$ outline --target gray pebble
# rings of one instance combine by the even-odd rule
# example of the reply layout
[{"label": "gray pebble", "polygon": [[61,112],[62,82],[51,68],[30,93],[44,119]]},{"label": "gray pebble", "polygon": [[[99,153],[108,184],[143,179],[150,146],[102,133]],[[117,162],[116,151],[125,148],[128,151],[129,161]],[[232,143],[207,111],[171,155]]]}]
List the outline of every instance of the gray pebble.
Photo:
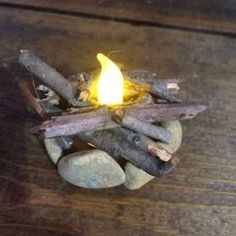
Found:
[{"label": "gray pebble", "polygon": [[161,143],[163,142],[158,142],[158,144],[164,148],[170,153],[172,154],[176,152],[179,148],[182,142],[182,137],[183,133],[182,130],[182,126],[179,120],[171,120],[173,121],[168,121],[162,122],[161,126],[167,130],[171,133],[171,136],[169,144]]},{"label": "gray pebble", "polygon": [[58,160],[62,155],[63,151],[61,147],[58,143],[56,139],[57,138],[47,138],[49,139],[44,139],[44,142],[46,150],[48,154],[50,160],[55,164],[56,164]]},{"label": "gray pebble", "polygon": [[125,166],[125,179],[124,186],[129,189],[132,190],[138,189],[140,188],[147,183],[156,177],[149,174],[143,170],[135,166],[131,163],[128,162]]},{"label": "gray pebble", "polygon": [[125,175],[123,171],[117,162],[109,155],[105,152],[100,150],[90,150],[88,151],[78,152],[67,155],[62,157],[58,162],[58,171],[61,177],[68,182],[77,186],[85,188],[97,189],[98,188],[106,188],[113,187],[117,186],[121,184],[125,181]]},{"label": "gray pebble", "polygon": [[73,144],[73,139],[70,137],[66,137],[66,136],[64,137],[50,138],[44,139],[44,144],[50,160],[55,164],[56,164],[59,158],[63,155],[63,151],[71,148]]}]

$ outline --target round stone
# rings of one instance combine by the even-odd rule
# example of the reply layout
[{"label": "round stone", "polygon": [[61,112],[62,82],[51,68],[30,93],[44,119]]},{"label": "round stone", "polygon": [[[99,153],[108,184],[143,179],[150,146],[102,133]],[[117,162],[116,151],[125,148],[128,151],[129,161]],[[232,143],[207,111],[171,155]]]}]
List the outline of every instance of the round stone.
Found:
[{"label": "round stone", "polygon": [[132,190],[138,189],[140,188],[151,180],[156,177],[149,174],[143,170],[128,162],[125,166],[125,179],[124,186],[129,189]]},{"label": "round stone", "polygon": [[63,151],[61,147],[58,143],[56,139],[54,138],[46,138],[48,139],[44,139],[44,142],[46,150],[51,161],[55,164],[56,164],[58,160],[62,155]]},{"label": "round stone", "polygon": [[170,120],[172,121],[168,121],[162,122],[161,126],[167,130],[171,133],[171,136],[169,144],[161,143],[163,142],[158,142],[158,144],[168,151],[168,152],[172,154],[176,152],[179,148],[182,142],[182,137],[183,133],[182,130],[182,126],[179,120]]},{"label": "round stone", "polygon": [[58,171],[61,177],[68,182],[77,186],[85,188],[97,189],[98,188],[106,188],[113,187],[117,186],[121,184],[125,181],[125,175],[122,169],[119,165],[110,155],[103,151],[99,150],[90,150],[88,151],[78,152],[67,155],[62,157],[58,162]]}]

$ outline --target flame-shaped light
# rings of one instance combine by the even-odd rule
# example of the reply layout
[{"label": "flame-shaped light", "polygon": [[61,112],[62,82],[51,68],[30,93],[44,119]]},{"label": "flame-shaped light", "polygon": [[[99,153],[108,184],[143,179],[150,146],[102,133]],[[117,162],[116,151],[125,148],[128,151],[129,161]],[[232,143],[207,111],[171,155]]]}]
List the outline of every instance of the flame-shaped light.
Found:
[{"label": "flame-shaped light", "polygon": [[114,62],[104,55],[100,53],[98,54],[97,55],[97,59],[101,65],[101,71],[98,80],[97,95],[98,103],[102,105],[113,105],[120,104],[123,102],[123,98],[124,82],[123,76],[119,68]]}]

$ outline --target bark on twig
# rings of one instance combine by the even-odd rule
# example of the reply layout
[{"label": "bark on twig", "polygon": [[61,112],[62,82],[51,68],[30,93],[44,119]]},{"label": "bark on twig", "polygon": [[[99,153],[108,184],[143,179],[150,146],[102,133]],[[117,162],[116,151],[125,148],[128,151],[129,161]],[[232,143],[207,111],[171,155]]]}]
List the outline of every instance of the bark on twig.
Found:
[{"label": "bark on twig", "polygon": [[166,120],[179,119],[189,119],[193,118],[200,112],[204,111],[206,108],[206,106],[201,104],[194,104],[188,103],[186,104],[168,104],[148,105],[141,107],[133,107],[135,106],[124,108],[111,108],[115,110],[110,112],[104,109],[79,114],[57,117],[56,117],[49,121],[44,122],[43,124],[32,129],[33,133],[39,133],[43,134],[46,138],[60,136],[73,135],[79,132],[95,130],[101,130],[106,129],[113,128],[118,126],[118,124],[112,121],[111,116],[112,112],[119,115],[121,113],[125,115],[126,113],[142,121],[149,122],[153,122]]},{"label": "bark on twig", "polygon": [[123,128],[118,127],[111,130],[113,131],[113,132],[121,136],[127,141],[133,145],[139,148],[140,148],[146,152],[150,153],[155,156],[158,156],[161,160],[165,161],[169,161],[171,159],[171,155],[170,153],[155,142],[149,138],[145,136]]},{"label": "bark on twig", "polygon": [[181,102],[180,98],[177,97],[171,94],[168,90],[169,89],[166,89],[164,84],[161,82],[155,81],[151,87],[151,88],[150,92],[154,95],[164,99],[168,101],[173,103],[177,103]]},{"label": "bark on twig", "polygon": [[41,118],[45,117],[46,113],[44,109],[40,103],[33,95],[30,90],[26,81],[21,80],[19,83],[19,88],[20,86],[21,91],[27,102],[27,103],[34,112],[38,114]]},{"label": "bark on twig", "polygon": [[60,136],[74,135],[78,133],[86,131],[99,130],[107,129],[112,128],[117,126],[119,125],[112,121],[110,113],[102,109],[94,111],[79,114],[64,116],[54,117],[50,120],[43,123],[42,124],[31,129],[31,132],[40,134],[44,137],[46,138],[50,138]]},{"label": "bark on twig", "polygon": [[142,121],[138,119],[137,118],[123,112],[117,112],[117,117],[115,117],[115,120],[119,122],[122,126],[132,130],[140,134],[142,134],[155,139],[159,140],[163,142],[168,143],[170,139],[170,133],[166,130],[161,127],[151,124],[145,121]]},{"label": "bark on twig", "polygon": [[39,98],[35,98],[30,89],[30,88],[29,84],[25,81],[21,80],[19,83],[19,88],[20,86],[21,91],[32,111],[36,113],[40,117],[44,119],[53,116],[57,116],[62,114],[62,110],[55,106],[51,104],[49,100],[45,99],[41,100]]},{"label": "bark on twig", "polygon": [[178,120],[186,119],[190,119],[194,118],[197,114],[206,110],[206,104],[188,103],[183,103],[179,104],[162,104],[150,105],[146,105],[142,107],[134,107],[134,106],[129,108],[123,109],[126,112],[140,120],[143,120],[149,122],[157,122],[161,121],[177,119]]},{"label": "bark on twig", "polygon": [[126,70],[125,75],[128,79],[129,80],[145,87],[148,88],[149,92],[156,96],[157,96],[166,100],[173,103],[179,103],[181,100],[173,95],[172,92],[173,90],[175,94],[179,90],[178,81],[179,80],[167,80],[159,79],[155,77],[151,74],[145,71],[141,71],[138,70],[134,71],[127,71]]},{"label": "bark on twig", "polygon": [[72,84],[59,73],[54,69],[41,60],[41,59],[30,51],[28,50],[21,50],[20,52],[19,61],[22,65],[26,67],[29,71],[36,75],[41,82],[48,86],[62,97],[72,105],[75,106],[82,106],[87,105],[86,103],[78,101],[76,98],[77,92],[77,88],[73,86],[72,85]]},{"label": "bark on twig", "polygon": [[121,136],[117,135],[110,131],[104,130],[102,131],[89,132],[83,133],[79,133],[77,136],[84,141],[90,143],[98,148],[108,152],[111,156],[116,157],[121,156],[132,163],[136,166],[144,170],[150,174],[156,176],[160,177],[171,172],[172,166],[163,162],[157,158],[156,158],[141,150],[136,148],[124,140]]}]

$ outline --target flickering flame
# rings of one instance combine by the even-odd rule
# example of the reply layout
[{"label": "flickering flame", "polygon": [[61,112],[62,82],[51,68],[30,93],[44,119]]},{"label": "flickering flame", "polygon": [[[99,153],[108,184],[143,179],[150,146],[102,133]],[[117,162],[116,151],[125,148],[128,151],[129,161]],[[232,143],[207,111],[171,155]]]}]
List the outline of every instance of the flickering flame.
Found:
[{"label": "flickering flame", "polygon": [[102,105],[113,105],[120,104],[123,102],[123,98],[124,82],[123,76],[119,68],[114,62],[104,55],[100,53],[96,55],[99,62],[101,65],[101,71],[98,80],[97,91],[97,95],[98,103]]}]

